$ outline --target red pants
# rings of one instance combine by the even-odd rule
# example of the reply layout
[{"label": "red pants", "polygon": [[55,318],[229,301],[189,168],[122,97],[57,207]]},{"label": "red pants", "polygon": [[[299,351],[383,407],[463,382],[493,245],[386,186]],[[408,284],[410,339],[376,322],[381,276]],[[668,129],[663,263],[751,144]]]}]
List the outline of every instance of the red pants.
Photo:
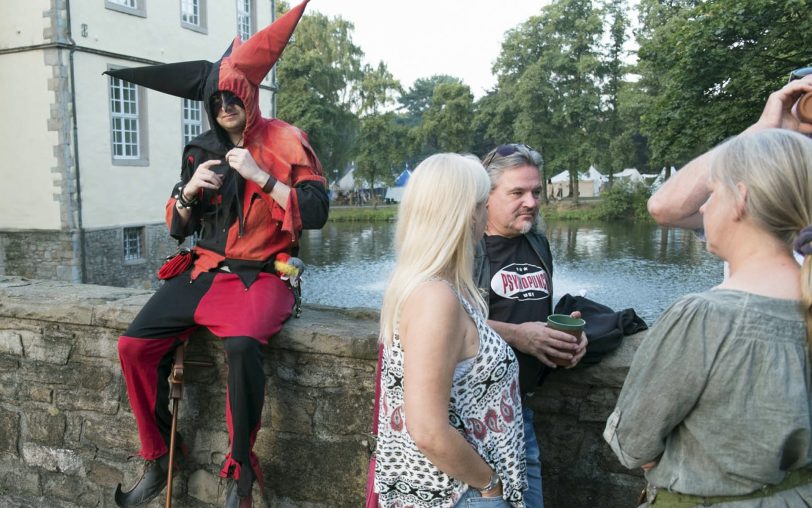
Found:
[{"label": "red pants", "polygon": [[249,288],[234,274],[223,272],[207,272],[191,282],[188,271],[168,281],[154,294],[119,340],[118,350],[131,407],[135,416],[142,447],[140,453],[148,461],[168,453],[171,416],[168,406],[168,382],[174,350],[200,326],[204,326],[223,340],[229,368],[228,377],[226,415],[231,448],[220,476],[231,475],[238,479],[240,465],[250,461],[260,479],[258,460],[251,450],[260,426],[265,384],[264,365],[262,348],[291,315],[294,299],[288,286],[274,275],[262,272]]}]

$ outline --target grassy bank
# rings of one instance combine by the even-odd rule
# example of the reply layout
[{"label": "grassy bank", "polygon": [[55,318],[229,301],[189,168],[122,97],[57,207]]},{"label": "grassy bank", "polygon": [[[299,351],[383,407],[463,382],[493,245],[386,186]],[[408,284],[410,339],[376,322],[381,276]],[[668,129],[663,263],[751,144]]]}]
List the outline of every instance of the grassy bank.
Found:
[{"label": "grassy bank", "polygon": [[376,208],[371,206],[335,206],[330,208],[329,221],[338,222],[370,222],[391,221],[395,220],[398,209],[396,205],[380,205]]},{"label": "grassy bank", "polygon": [[600,200],[595,199],[593,200],[582,200],[576,205],[571,201],[567,200],[563,201],[552,201],[545,205],[540,205],[540,213],[545,220],[591,220],[600,219]]},{"label": "grassy bank", "polygon": [[[551,201],[547,204],[540,207],[540,213],[545,220],[571,220],[580,221],[603,220],[651,221],[646,209],[646,201],[649,195],[648,189],[639,186],[619,185],[606,192],[599,198],[582,198],[577,205],[572,200]],[[381,205],[377,207],[369,206],[335,206],[331,208],[329,220],[336,222],[368,222],[393,221],[397,218],[398,205]]]}]

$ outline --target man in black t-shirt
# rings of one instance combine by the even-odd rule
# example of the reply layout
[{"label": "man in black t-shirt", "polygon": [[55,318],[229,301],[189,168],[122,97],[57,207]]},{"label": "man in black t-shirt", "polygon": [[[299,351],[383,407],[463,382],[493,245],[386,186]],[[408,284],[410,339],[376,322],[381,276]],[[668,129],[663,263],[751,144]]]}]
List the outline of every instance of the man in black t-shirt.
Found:
[{"label": "man in black t-shirt", "polygon": [[[557,364],[567,367],[575,366],[586,353],[586,335],[578,343],[571,335],[546,327],[547,316],[552,312],[552,258],[547,238],[536,230],[542,181],[540,177],[541,155],[525,145],[511,144],[498,146],[486,156],[483,163],[491,178],[492,188],[487,205],[488,217],[485,236],[478,246],[474,265],[475,279],[489,306],[489,323],[515,351],[520,363],[520,383],[523,396],[535,391],[546,369],[555,369]],[[523,403],[523,411],[529,488],[523,496],[527,508],[543,507],[540,455],[533,425],[533,412]]]}]

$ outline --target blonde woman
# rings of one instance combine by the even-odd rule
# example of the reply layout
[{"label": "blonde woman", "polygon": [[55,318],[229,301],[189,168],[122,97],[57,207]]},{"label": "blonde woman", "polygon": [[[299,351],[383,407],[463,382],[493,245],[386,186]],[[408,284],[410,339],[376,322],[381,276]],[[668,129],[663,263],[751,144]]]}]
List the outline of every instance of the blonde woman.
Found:
[{"label": "blonde woman", "polygon": [[517,361],[509,346],[486,324],[486,307],[471,277],[474,245],[482,236],[486,222],[486,202],[490,188],[489,178],[478,160],[454,154],[436,154],[418,165],[406,188],[400,209],[396,235],[397,263],[385,294],[381,316],[381,334],[383,346],[375,491],[379,493],[379,506],[453,507],[466,506],[522,507],[522,491],[527,488]]},{"label": "blonde woman", "polygon": [[[685,296],[664,312],[643,342],[634,359],[616,407],[608,421],[604,437],[626,467],[644,467],[649,485],[646,501],[659,508],[702,505],[743,508],[812,506],[812,403],[810,391],[810,342],[812,335],[812,139],[788,130],[769,129],[741,135],[711,151],[706,175],[709,197],[700,209],[709,251],[729,263],[730,274],[721,285],[703,293]],[[793,251],[803,257],[802,267],[794,260]]]}]

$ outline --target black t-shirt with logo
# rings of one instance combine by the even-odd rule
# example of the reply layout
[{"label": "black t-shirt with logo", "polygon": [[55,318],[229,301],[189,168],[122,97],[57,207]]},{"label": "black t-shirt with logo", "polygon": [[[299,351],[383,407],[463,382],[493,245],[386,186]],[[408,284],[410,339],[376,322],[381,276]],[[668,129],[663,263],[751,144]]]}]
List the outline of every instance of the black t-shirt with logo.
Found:
[{"label": "black t-shirt with logo", "polygon": [[[507,238],[499,236],[485,236],[485,243],[490,264],[489,319],[515,324],[519,324],[530,321],[546,321],[551,311],[550,277],[524,234],[513,238]],[[514,349],[520,364],[520,382],[522,394],[534,391],[541,377],[543,365],[537,358]]]}]

